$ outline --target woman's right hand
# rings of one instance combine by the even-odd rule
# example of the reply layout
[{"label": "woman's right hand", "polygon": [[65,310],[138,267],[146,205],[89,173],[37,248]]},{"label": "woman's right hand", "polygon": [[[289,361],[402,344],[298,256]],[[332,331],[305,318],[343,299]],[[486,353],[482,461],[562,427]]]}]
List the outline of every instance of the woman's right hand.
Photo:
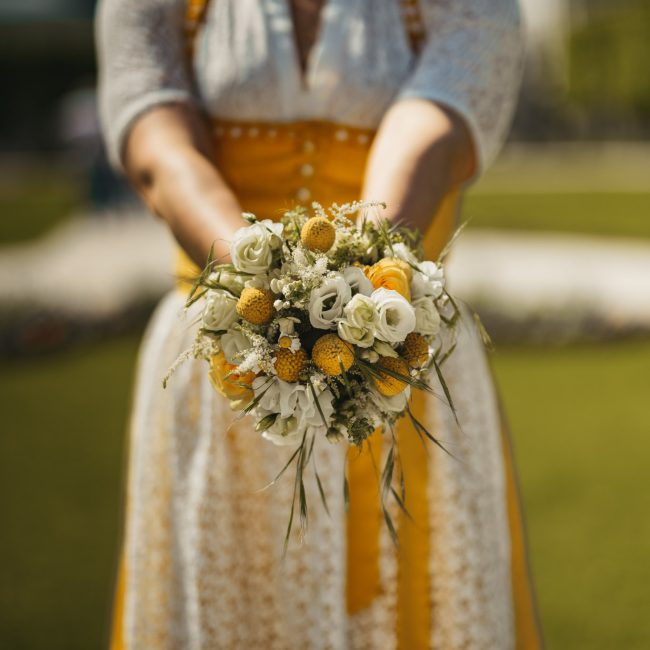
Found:
[{"label": "woman's right hand", "polygon": [[125,168],[130,181],[152,212],[166,221],[178,242],[192,260],[201,268],[205,265],[210,249],[214,244],[214,257],[222,262],[227,260],[229,243],[234,231],[243,225],[241,218],[242,210],[236,197],[217,170],[210,153],[210,134],[199,112],[190,106],[175,104],[157,107],[142,115],[132,127],[126,140],[123,155]]}]

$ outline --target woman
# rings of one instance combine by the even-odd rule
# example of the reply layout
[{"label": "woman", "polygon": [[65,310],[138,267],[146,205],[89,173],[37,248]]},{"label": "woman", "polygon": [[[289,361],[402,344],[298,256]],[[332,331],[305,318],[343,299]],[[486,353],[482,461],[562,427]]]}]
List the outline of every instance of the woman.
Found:
[{"label": "woman", "polygon": [[[175,291],[161,303],[144,338],[132,424],[126,535],[114,626],[114,648],[486,648],[536,648],[540,645],[529,586],[511,460],[484,354],[473,326],[463,326],[457,351],[445,365],[445,373],[457,403],[462,433],[442,404],[419,395],[414,406],[425,423],[453,448],[454,458],[431,448],[425,455],[419,439],[406,424],[398,432],[411,520],[398,513],[400,546],[395,548],[382,524],[374,469],[368,452],[348,456],[350,507],[346,514],[341,493],[345,449],[322,443],[315,453],[331,509],[327,517],[310,485],[311,509],[307,541],[293,541],[284,560],[279,559],[291,496],[291,480],[257,493],[281,468],[287,452],[262,441],[245,420],[234,422],[226,403],[210,387],[203,364],[190,363],[180,369],[166,393],[159,384],[170,363],[192,340],[192,318],[180,323],[183,294]],[[233,231],[242,226],[242,209],[270,219],[290,205],[366,198],[387,202],[386,217],[426,231],[427,254],[434,259],[454,229],[458,187],[480,174],[498,149],[510,118],[519,77],[521,43],[516,0],[211,0],[102,0],[98,19],[103,123],[113,162],[122,167],[151,210],[167,222],[184,252],[178,271],[183,277],[203,265],[213,242],[217,256],[226,256]],[[372,448],[382,447],[378,433]]]}]

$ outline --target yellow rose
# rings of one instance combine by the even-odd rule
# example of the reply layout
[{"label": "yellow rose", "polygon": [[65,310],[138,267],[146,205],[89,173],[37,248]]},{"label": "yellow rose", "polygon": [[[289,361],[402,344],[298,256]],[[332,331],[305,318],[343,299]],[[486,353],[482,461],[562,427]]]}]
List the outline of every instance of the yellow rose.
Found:
[{"label": "yellow rose", "polygon": [[232,374],[227,377],[225,376],[237,367],[227,362],[222,352],[211,358],[210,365],[209,378],[216,391],[230,401],[230,405],[233,410],[238,410],[246,406],[253,398],[253,392],[250,387],[256,376],[252,371],[243,376],[236,374]]},{"label": "yellow rose", "polygon": [[408,301],[410,301],[410,289],[411,267],[405,262],[395,258],[385,258],[370,267],[365,267],[364,271],[366,276],[370,281],[375,289],[382,288],[396,291]]}]

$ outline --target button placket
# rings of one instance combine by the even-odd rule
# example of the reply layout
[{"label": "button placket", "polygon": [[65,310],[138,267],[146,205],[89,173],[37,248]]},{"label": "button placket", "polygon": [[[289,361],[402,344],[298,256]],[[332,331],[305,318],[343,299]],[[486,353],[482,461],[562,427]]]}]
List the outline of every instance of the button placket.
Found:
[{"label": "button placket", "polygon": [[312,190],[310,182],[315,173],[315,169],[313,157],[316,150],[315,142],[311,139],[306,139],[301,143],[302,159],[303,161],[298,170],[299,175],[302,180],[302,184],[298,189],[295,196],[298,201],[302,203],[308,202],[312,197]]}]

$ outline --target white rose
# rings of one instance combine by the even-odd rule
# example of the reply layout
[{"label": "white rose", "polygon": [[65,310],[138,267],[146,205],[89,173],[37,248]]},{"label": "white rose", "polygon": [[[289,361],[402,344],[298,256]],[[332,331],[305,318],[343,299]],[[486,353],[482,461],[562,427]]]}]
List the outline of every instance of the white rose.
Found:
[{"label": "white rose", "polygon": [[411,305],[415,308],[416,324],[415,330],[419,333],[425,335],[433,335],[437,334],[440,328],[440,315],[431,297],[424,297],[413,301]]},{"label": "white rose", "polygon": [[326,278],[320,286],[312,291],[308,307],[311,325],[315,328],[320,329],[331,329],[336,327],[336,321],[342,316],[343,308],[351,298],[351,290],[349,285],[341,275],[337,274],[331,277]]},{"label": "white rose", "polygon": [[272,263],[273,251],[281,246],[282,224],[276,224],[269,220],[264,220],[250,226],[239,229],[235,234],[230,247],[230,255],[233,264],[238,271],[254,274],[258,274],[266,272]]},{"label": "white rose", "polygon": [[389,343],[403,342],[407,335],[415,329],[416,322],[415,311],[408,301],[396,291],[383,288],[379,288],[372,293],[371,298],[375,304],[378,315],[378,319],[376,327],[376,337]]},{"label": "white rose", "polygon": [[251,341],[248,338],[241,330],[230,330],[221,336],[220,343],[221,349],[227,362],[236,365],[242,360],[239,353],[252,347]]},{"label": "white rose", "polygon": [[373,286],[372,284],[365,275],[361,268],[354,266],[347,266],[342,272],[343,276],[353,292],[362,294],[369,297],[373,291]]},{"label": "white rose", "polygon": [[374,340],[377,315],[374,302],[365,295],[359,293],[354,295],[344,308],[344,314],[343,319],[338,322],[338,333],[341,338],[355,345],[365,348],[372,346]]},{"label": "white rose", "polygon": [[411,295],[414,300],[420,298],[427,296],[436,299],[441,295],[444,287],[444,269],[431,261],[426,261],[418,264],[419,271],[414,272],[411,283]]},{"label": "white rose", "polygon": [[228,294],[222,291],[209,291],[207,295],[206,302],[203,312],[202,317],[203,324],[206,329],[214,331],[221,330],[227,330],[239,318],[235,309],[237,300]]}]

